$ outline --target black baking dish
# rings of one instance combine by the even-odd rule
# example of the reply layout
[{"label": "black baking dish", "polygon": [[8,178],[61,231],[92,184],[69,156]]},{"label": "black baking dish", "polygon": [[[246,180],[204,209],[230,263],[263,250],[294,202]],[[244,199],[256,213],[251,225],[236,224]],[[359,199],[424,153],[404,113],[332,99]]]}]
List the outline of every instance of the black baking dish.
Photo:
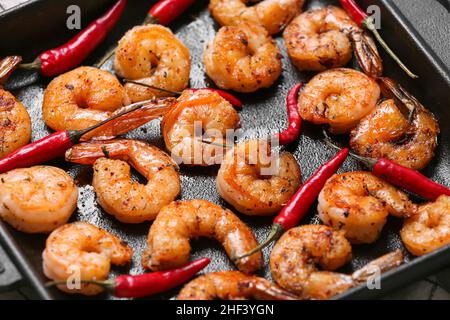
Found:
[{"label": "black baking dish", "polygon": [[[364,6],[375,4],[380,5],[382,22],[382,35],[393,48],[419,76],[419,80],[409,79],[390,58],[383,53],[385,74],[402,84],[436,115],[441,125],[440,145],[433,161],[424,171],[426,175],[443,184],[450,185],[450,135],[448,97],[450,90],[450,74],[447,68],[431,51],[413,28],[389,0],[367,1],[358,1]],[[21,54],[30,62],[41,51],[62,43],[76,33],[65,28],[66,7],[76,2],[82,9],[82,20],[84,25],[104,11],[113,1],[65,0],[54,1],[44,0],[36,0],[0,14],[0,55]],[[373,245],[353,246],[354,258],[351,264],[341,271],[348,272],[362,266],[372,259],[396,248],[401,248],[405,253],[407,263],[383,276],[380,290],[370,290],[365,287],[356,288],[338,297],[345,299],[371,298],[434,272],[450,263],[450,246],[419,258],[413,258],[404,249],[398,234],[402,222],[397,219],[389,219],[381,238]],[[282,40],[278,35],[277,41],[283,51],[283,75],[272,88],[249,94],[238,94],[246,106],[240,112],[242,125],[247,137],[260,137],[284,127],[287,123],[284,101],[288,89],[299,81],[307,81],[313,74],[297,72],[287,57]],[[84,220],[111,231],[129,243],[135,251],[132,265],[128,268],[113,268],[111,277],[126,272],[141,273],[140,259],[150,224],[125,225],[104,214],[96,203],[94,194],[89,185],[92,173],[90,168],[55,161],[51,163],[67,170],[78,182],[80,193],[78,208],[70,221]],[[41,268],[41,253],[45,244],[46,235],[29,235],[18,232],[0,221],[0,241],[25,277],[43,299],[57,299],[80,298],[65,294],[53,288],[48,289],[43,286],[46,280]],[[212,19],[207,9],[207,0],[197,2],[184,16],[171,25],[172,29],[189,48],[192,60],[191,87],[213,86],[204,74],[201,58],[204,47],[219,27]],[[28,73],[14,75],[8,86],[28,109],[33,121],[33,140],[40,138],[49,133],[41,118],[41,107],[43,92],[50,80],[41,78],[34,84],[24,87],[35,75]],[[288,147],[300,163],[304,180],[334,153],[321,142],[320,128],[304,123],[303,134],[299,142]],[[182,168],[182,199],[203,198],[224,206],[229,207],[218,195],[215,188],[215,177],[218,168]],[[85,64],[92,65],[132,26],[141,23],[149,7],[149,0],[130,0],[119,24]],[[209,272],[233,268],[232,264],[218,244],[213,241],[203,239],[193,242],[192,257],[209,256],[213,262],[203,272]],[[130,133],[128,137],[146,140],[160,147],[164,147],[159,128],[159,121],[154,121],[143,128]],[[259,241],[265,238],[270,228],[271,219],[239,216],[252,227]],[[327,4],[337,4],[337,1],[314,0],[306,2],[305,9]],[[364,169],[354,161],[347,161],[341,171],[359,170]],[[315,206],[303,223],[318,223]],[[178,291],[173,291],[155,298],[169,298],[175,296]],[[264,256],[267,263],[271,247],[264,249]],[[270,277],[270,272],[267,266],[261,274]],[[96,298],[110,299],[114,298],[105,294]],[[349,65],[356,68],[358,64],[353,60]]]}]

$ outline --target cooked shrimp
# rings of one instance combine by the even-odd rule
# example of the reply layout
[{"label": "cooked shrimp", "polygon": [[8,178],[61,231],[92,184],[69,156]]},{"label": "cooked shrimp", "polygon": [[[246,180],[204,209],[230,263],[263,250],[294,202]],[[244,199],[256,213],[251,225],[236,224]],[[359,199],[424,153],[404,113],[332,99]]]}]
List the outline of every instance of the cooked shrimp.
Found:
[{"label": "cooked shrimp", "polygon": [[[206,90],[202,90],[194,91],[186,90],[178,99],[176,104],[164,117],[161,126],[162,132],[166,146],[173,157],[179,158],[181,163],[192,165],[211,165],[220,163],[223,158],[223,145],[232,144],[226,140],[227,130],[233,130],[238,128],[240,120],[239,116],[237,112],[228,101],[216,93]],[[203,143],[202,138],[206,139],[213,143]]]},{"label": "cooked shrimp", "polygon": [[233,26],[243,21],[249,22],[249,23],[261,25],[267,30],[269,34],[275,34],[281,31],[296,15],[300,13],[304,3],[304,0],[263,0],[252,6],[246,6],[251,1],[247,0],[210,0],[209,8],[214,18],[223,26]]},{"label": "cooked shrimp", "polygon": [[[392,252],[373,261],[368,265],[357,271],[352,276],[332,271],[341,267],[351,260],[351,246],[341,231],[333,231],[330,227],[319,225],[306,225],[291,229],[285,233],[275,245],[270,258],[270,267],[273,278],[283,288],[290,291],[304,299],[326,299],[346,291],[352,287],[367,279],[373,274],[375,266],[381,273],[399,265],[404,260],[400,250]],[[326,271],[318,271],[315,266],[318,265]]]},{"label": "cooked shrimp", "polygon": [[69,293],[77,293],[90,296],[100,294],[104,289],[98,285],[86,283],[80,283],[79,288],[76,288],[76,279],[71,284],[71,278],[75,278],[78,276],[80,281],[88,281],[90,280],[99,281],[107,279],[110,271],[110,265],[125,265],[131,261],[132,253],[132,249],[125,245],[120,239],[104,230],[85,222],[74,222],[76,223],[67,224],[57,229],[51,233],[46,242],[46,246],[43,255],[43,267],[45,275],[49,278],[56,281],[67,281],[67,285],[58,285],[59,290]]},{"label": "cooked shrimp", "polygon": [[379,55],[373,40],[360,29],[352,20],[345,11],[337,7],[331,6],[320,8],[310,10],[301,14],[294,19],[285,30],[283,35],[287,48],[289,56],[296,67],[300,70],[306,70],[321,71],[346,65],[350,60],[352,56],[352,43],[357,58],[361,66],[365,73],[373,77],[381,76],[382,72],[382,61]]},{"label": "cooked shrimp", "polygon": [[[190,250],[189,239],[202,236],[217,239],[223,246],[228,255],[232,260],[257,246],[257,242],[251,230],[235,215],[230,211],[204,200],[191,200],[189,201],[176,201],[162,208],[156,219],[151,226],[147,242],[147,247],[143,254],[142,263],[144,267],[153,270],[162,270],[176,268],[188,262]],[[253,273],[262,267],[262,254],[258,252],[248,257],[240,259],[236,262],[238,269],[246,273]]]},{"label": "cooked shrimp", "polygon": [[327,181],[319,196],[318,210],[320,219],[326,224],[337,230],[343,230],[347,239],[353,243],[372,243],[378,239],[382,229],[386,222],[389,214],[399,217],[407,217],[415,213],[417,209],[415,205],[411,203],[406,194],[368,172],[350,172],[346,173],[334,175]]},{"label": "cooked shrimp", "polygon": [[28,233],[47,233],[66,223],[76,208],[78,195],[78,189],[73,180],[66,172],[59,168],[47,166],[37,166],[29,168],[16,169],[0,175],[0,217],[15,228],[20,231]]},{"label": "cooked shrimp", "polygon": [[348,132],[356,126],[359,121],[375,107],[380,95],[380,89],[375,81],[362,73],[352,69],[341,68],[337,68],[320,73],[312,78],[301,93],[299,99],[299,109],[302,118],[315,124],[328,124],[332,133],[339,134]]},{"label": "cooked shrimp", "polygon": [[[169,29],[160,25],[152,25],[138,26],[128,31],[118,44],[114,66],[116,72],[120,77],[136,81],[168,90],[175,91],[181,91],[188,87],[190,72],[190,60],[189,51],[181,41],[177,39]],[[164,92],[131,83],[126,83],[125,89],[132,102],[146,100],[153,97],[163,95]]]},{"label": "cooked shrimp", "polygon": [[113,112],[127,104],[129,100],[123,87],[115,76],[108,72],[91,67],[80,67],[76,69],[59,76],[52,80],[45,91],[43,105],[43,115],[45,123],[51,128],[56,131],[65,130],[77,130],[86,128],[104,120],[111,116]]},{"label": "cooked shrimp", "polygon": [[220,299],[224,300],[245,299],[270,300],[294,300],[298,298],[291,293],[282,289],[276,285],[265,279],[260,277],[248,275],[238,271],[221,271],[203,275],[191,281],[183,287],[178,296],[178,300],[209,300]]},{"label": "cooked shrimp", "polygon": [[[350,145],[359,155],[375,158],[387,158],[401,165],[414,169],[419,170],[425,167],[432,160],[437,144],[437,136],[440,132],[438,123],[431,112],[426,109],[411,95],[407,92],[399,85],[387,78],[382,78],[382,87],[389,97],[396,98],[386,100],[381,103],[362,119],[358,125],[351,133]],[[408,113],[408,120],[405,116],[404,113]],[[405,109],[403,113],[399,107]]]},{"label": "cooked shrimp", "polygon": [[[120,140],[99,141],[83,143],[75,146],[66,153],[66,160],[78,163],[94,165],[93,185],[99,203],[106,212],[116,217],[119,221],[127,223],[139,223],[154,219],[162,207],[174,200],[180,194],[180,179],[177,165],[166,153],[155,147],[141,141],[120,139]],[[127,162],[133,166],[138,172],[148,180],[146,186],[131,179],[130,167]]]},{"label": "cooked shrimp", "polygon": [[433,251],[450,243],[450,197],[442,194],[435,202],[429,203],[419,206],[418,213],[405,220],[404,225],[400,233],[403,242],[409,252],[417,256],[419,256]]},{"label": "cooked shrimp", "polygon": [[229,89],[240,92],[253,92],[259,89],[270,87],[278,78],[282,71],[281,54],[274,40],[269,36],[264,28],[258,25],[243,23],[236,26],[222,27],[218,32],[213,40],[207,47],[204,53],[203,57],[206,73],[214,82],[219,87],[223,89]]},{"label": "cooked shrimp", "polygon": [[4,90],[0,86],[0,158],[5,156],[11,153],[17,149],[27,144],[31,138],[31,120],[26,108],[10,93]]},{"label": "cooked shrimp", "polygon": [[268,215],[279,212],[297,190],[301,183],[301,175],[300,168],[294,157],[290,153],[284,152],[277,155],[272,155],[269,143],[264,140],[251,140],[235,145],[235,147],[227,153],[218,173],[216,186],[219,193],[226,201],[232,205],[240,212],[249,215]]}]

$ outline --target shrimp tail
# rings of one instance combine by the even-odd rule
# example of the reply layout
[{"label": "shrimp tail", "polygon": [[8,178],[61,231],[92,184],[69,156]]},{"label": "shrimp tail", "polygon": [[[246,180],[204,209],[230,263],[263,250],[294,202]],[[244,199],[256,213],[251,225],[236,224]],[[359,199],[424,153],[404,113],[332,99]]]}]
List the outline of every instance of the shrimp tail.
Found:
[{"label": "shrimp tail", "polygon": [[18,67],[22,60],[22,56],[9,56],[0,60],[0,86],[4,84],[15,69]]},{"label": "shrimp tail", "polygon": [[249,287],[253,287],[256,297],[260,300],[297,300],[301,298],[293,294],[288,291],[284,290],[277,286],[269,283],[258,281],[251,281],[247,283],[243,283],[243,285],[247,285]]},{"label": "shrimp tail", "polygon": [[390,98],[394,100],[402,113],[407,114],[414,112],[414,110],[425,109],[425,107],[413,96],[408,92],[399,84],[387,77],[380,77],[379,79],[380,85],[383,95]]},{"label": "shrimp tail", "polygon": [[352,274],[354,281],[358,283],[364,282],[373,277],[379,275],[388,271],[402,264],[404,260],[403,254],[401,250],[397,249],[374,260]]},{"label": "shrimp tail", "polygon": [[383,72],[382,60],[378,52],[375,44],[372,38],[366,33],[358,30],[351,33],[350,36],[354,49],[355,55],[361,68],[363,69],[364,73],[371,77],[376,78],[380,78]]},{"label": "shrimp tail", "polygon": [[125,134],[155,119],[165,115],[172,107],[176,101],[176,98],[167,97],[163,98],[158,98],[153,100],[144,106],[133,111],[127,113],[127,111],[135,106],[135,104],[128,105],[119,109],[114,112],[114,115],[121,114],[125,114],[103,125],[98,129],[82,137],[81,141],[87,141],[91,139],[100,140],[108,140],[120,135]]}]

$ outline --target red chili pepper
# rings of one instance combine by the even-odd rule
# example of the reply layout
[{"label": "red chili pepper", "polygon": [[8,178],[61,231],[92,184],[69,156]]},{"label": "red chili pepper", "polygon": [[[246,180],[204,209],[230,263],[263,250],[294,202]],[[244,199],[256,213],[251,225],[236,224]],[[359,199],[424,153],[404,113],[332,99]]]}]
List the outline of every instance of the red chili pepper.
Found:
[{"label": "red chili pepper", "polygon": [[195,0],[162,0],[155,4],[150,10],[145,20],[145,24],[160,24],[166,26],[174,20],[189,7],[190,7]]},{"label": "red chili pepper", "polygon": [[20,67],[34,70],[39,69],[44,76],[51,77],[65,72],[81,64],[94,49],[104,40],[111,29],[116,25],[124,10],[126,4],[126,0],[120,0],[102,16],[93,22],[68,42],[60,47],[43,52],[35,61],[29,64],[22,64]]},{"label": "red chili pepper", "polygon": [[441,195],[446,195],[450,196],[450,189],[433,181],[417,171],[398,164],[390,160],[383,158],[376,160],[359,156],[352,153],[351,156],[356,158],[363,162],[367,167],[371,168],[372,172],[377,176],[396,186],[404,189],[428,200],[434,201]]},{"label": "red chili pepper", "polygon": [[323,188],[326,182],[341,166],[349,154],[349,148],[344,148],[338,152],[335,156],[319,168],[299,189],[289,201],[279,214],[274,220],[270,234],[261,244],[247,253],[237,258],[240,259],[251,255],[267,246],[273,241],[277,240],[284,232],[298,225],[301,220],[308,212],[311,206],[314,202]]},{"label": "red chili pepper", "polygon": [[288,117],[288,128],[285,130],[277,134],[277,139],[278,137],[280,145],[288,144],[292,142],[297,140],[300,135],[301,131],[301,126],[302,120],[299,113],[298,100],[298,95],[299,91],[303,84],[298,82],[288,93],[286,100],[287,109]]},{"label": "red chili pepper", "polygon": [[354,0],[339,0],[339,1],[346,11],[359,27],[367,29],[372,32],[377,40],[380,44],[397,64],[412,78],[418,78],[418,76],[409,70],[406,66],[398,57],[382,38],[378,32],[372,17],[367,15],[357,4]]},{"label": "red chili pepper", "polygon": [[92,131],[109,122],[136,110],[143,107],[151,101],[147,101],[142,101],[130,106],[130,108],[91,127],[81,130],[66,130],[56,132],[37,141],[24,146],[18,149],[12,153],[0,159],[0,174],[17,168],[29,167],[60,157],[64,157],[66,151],[79,141],[84,135]]},{"label": "red chili pepper", "polygon": [[[122,298],[140,298],[167,291],[176,287],[186,282],[207,266],[210,262],[210,258],[200,258],[181,267],[172,270],[162,271],[138,275],[122,275],[112,280],[101,281],[91,280],[83,280],[79,282],[83,283],[94,284],[105,287],[106,289],[111,290],[114,296]],[[66,281],[53,281],[47,283],[46,286],[65,285]]]}]

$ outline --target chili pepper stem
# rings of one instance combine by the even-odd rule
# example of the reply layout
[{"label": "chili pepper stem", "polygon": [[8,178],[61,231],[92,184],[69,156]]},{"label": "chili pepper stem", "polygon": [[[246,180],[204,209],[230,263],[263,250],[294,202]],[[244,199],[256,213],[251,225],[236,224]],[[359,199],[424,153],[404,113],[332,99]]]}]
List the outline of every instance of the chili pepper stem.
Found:
[{"label": "chili pepper stem", "polygon": [[406,72],[408,76],[414,79],[419,78],[419,76],[415,74],[411,71],[409,69],[400,59],[393,51],[384,40],[379,33],[373,21],[372,17],[367,17],[362,22],[363,26],[373,33],[375,37],[380,44],[386,51],[389,55],[400,67],[402,69]]},{"label": "chili pepper stem", "polygon": [[150,14],[148,14],[144,20],[144,25],[151,24],[158,24],[159,22],[157,18]]},{"label": "chili pepper stem", "polygon": [[283,227],[279,224],[277,223],[273,223],[271,231],[268,236],[263,242],[253,249],[246,253],[240,256],[235,258],[235,261],[242,259],[246,257],[250,256],[266,247],[271,243],[274,241],[278,240],[284,232],[285,231]]},{"label": "chili pepper stem", "polygon": [[95,67],[100,69],[110,58],[114,56],[116,49],[117,48],[114,48],[108,52],[101,60],[98,64],[95,65]]},{"label": "chili pepper stem", "polygon": [[31,71],[36,71],[41,69],[41,63],[39,59],[37,59],[30,63],[23,63],[18,66],[18,68]]},{"label": "chili pepper stem", "polygon": [[[375,165],[376,161],[377,160],[365,157],[360,156],[349,150],[349,154],[351,157],[360,161],[369,168],[371,169]],[[329,146],[339,151],[343,149],[333,143],[331,139],[325,129],[323,129],[323,133],[325,137],[324,142]]]}]

